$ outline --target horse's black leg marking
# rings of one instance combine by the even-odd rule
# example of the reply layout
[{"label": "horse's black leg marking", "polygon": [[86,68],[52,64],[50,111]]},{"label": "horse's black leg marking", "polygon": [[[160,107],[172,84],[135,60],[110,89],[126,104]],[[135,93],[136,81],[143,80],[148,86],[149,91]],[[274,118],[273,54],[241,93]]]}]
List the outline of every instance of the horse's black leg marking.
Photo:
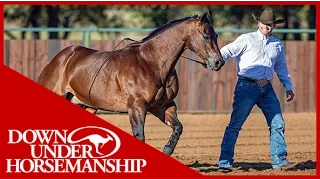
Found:
[{"label": "horse's black leg marking", "polygon": [[72,93],[68,92],[64,95],[64,98],[68,100],[68,101],[72,101],[71,100],[74,96]]},{"label": "horse's black leg marking", "polygon": [[90,107],[84,104],[77,104],[77,106],[82,108],[85,109],[89,108]]},{"label": "horse's black leg marking", "polygon": [[[64,98],[70,101],[71,101],[74,96],[72,93],[68,92],[64,95]],[[84,104],[77,104],[77,106],[82,108],[85,109],[89,108],[90,107]]]},{"label": "horse's black leg marking", "polygon": [[172,134],[169,139],[167,144],[164,146],[163,151],[166,154],[170,156],[173,153],[176,146],[183,131],[183,127],[177,116],[177,111],[176,113],[177,108],[175,103],[173,102],[172,102],[165,107],[166,108],[161,108],[149,110],[152,114],[159,118],[162,122],[171,127],[173,130]]},{"label": "horse's black leg marking", "polygon": [[173,128],[173,132],[170,138],[169,139],[168,143],[164,146],[163,151],[166,154],[170,156],[173,152],[179,140],[180,136],[181,135],[183,131],[183,127],[181,123],[180,123],[178,119],[177,118],[176,123],[172,128]]},{"label": "horse's black leg marking", "polygon": [[[93,109],[94,110],[93,114],[95,115],[97,113],[97,109],[90,107],[84,104],[77,104],[77,106],[81,108],[86,110],[86,109],[90,108],[88,109]],[[92,113],[91,110],[90,112]]]},{"label": "horse's black leg marking", "polygon": [[163,152],[168,155],[171,155],[173,152],[176,146],[183,131],[183,127],[177,116],[177,108],[175,103],[173,102],[169,105],[168,105],[166,110],[165,111],[165,123],[173,129],[172,135],[171,136],[168,141],[168,142],[164,147]]},{"label": "horse's black leg marking", "polygon": [[[74,96],[72,93],[68,92],[64,95],[64,98],[68,100],[69,101],[71,101]],[[84,104],[78,104],[76,105],[84,109],[88,108],[89,107]]]},{"label": "horse's black leg marking", "polygon": [[131,107],[128,111],[130,123],[131,125],[133,136],[144,142],[145,141],[144,128],[145,120],[146,116],[145,103],[143,102],[135,102]]}]

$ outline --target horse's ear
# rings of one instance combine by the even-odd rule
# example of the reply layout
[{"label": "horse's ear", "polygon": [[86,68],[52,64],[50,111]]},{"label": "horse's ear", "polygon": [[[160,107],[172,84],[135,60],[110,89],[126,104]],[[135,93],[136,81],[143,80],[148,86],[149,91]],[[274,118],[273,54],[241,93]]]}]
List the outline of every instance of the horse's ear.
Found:
[{"label": "horse's ear", "polygon": [[209,12],[206,12],[206,13],[202,15],[201,20],[202,25],[203,23],[208,22],[210,25],[211,21],[211,17]]}]

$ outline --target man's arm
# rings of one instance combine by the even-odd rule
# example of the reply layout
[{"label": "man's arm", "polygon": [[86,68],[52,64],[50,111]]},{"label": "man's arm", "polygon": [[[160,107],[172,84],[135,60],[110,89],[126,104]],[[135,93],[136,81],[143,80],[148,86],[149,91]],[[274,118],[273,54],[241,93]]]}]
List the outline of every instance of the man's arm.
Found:
[{"label": "man's arm", "polygon": [[245,35],[240,35],[236,40],[224,46],[220,51],[224,61],[229,60],[230,58],[238,56],[238,55],[244,51],[245,51],[247,42]]},{"label": "man's arm", "polygon": [[274,69],[277,74],[278,77],[280,81],[286,89],[286,93],[288,100],[287,98],[287,102],[293,101],[294,95],[292,88],[292,84],[290,79],[291,77],[289,73],[286,61],[286,57],[285,52],[283,45],[284,44],[281,44],[280,51],[281,51],[279,56],[275,64]]}]

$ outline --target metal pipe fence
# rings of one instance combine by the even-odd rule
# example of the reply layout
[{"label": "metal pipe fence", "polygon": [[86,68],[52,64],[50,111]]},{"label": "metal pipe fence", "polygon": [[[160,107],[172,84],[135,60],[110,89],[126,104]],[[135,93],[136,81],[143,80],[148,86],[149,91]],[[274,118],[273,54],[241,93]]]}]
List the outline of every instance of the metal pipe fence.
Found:
[{"label": "metal pipe fence", "polygon": [[[6,28],[5,27],[4,32],[12,32],[16,31],[23,32],[81,32],[82,36],[81,41],[82,41],[82,45],[89,47],[91,43],[92,35],[93,32],[101,32],[108,33],[106,32],[121,33],[146,33],[150,32],[155,29],[153,28],[99,28],[95,27],[83,28],[44,28],[38,27],[40,28]],[[290,33],[294,34],[301,33],[314,34],[316,33],[316,29],[276,29],[272,31],[275,33]],[[218,28],[214,30],[218,33],[224,33],[228,32],[233,33],[245,33],[249,32],[256,31],[256,29],[220,29]]]}]

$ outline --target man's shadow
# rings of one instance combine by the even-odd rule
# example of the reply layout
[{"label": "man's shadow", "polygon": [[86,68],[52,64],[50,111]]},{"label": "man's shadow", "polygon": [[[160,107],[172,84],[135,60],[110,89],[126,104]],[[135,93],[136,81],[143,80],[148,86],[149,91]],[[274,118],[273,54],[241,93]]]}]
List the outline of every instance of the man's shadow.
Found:
[{"label": "man's shadow", "polygon": [[[233,165],[234,169],[238,171],[247,172],[251,169],[252,170],[261,171],[265,170],[272,169],[272,167],[270,163],[260,162],[255,163],[241,162],[235,162]],[[232,172],[234,170],[230,169],[219,169],[218,165],[216,164],[200,163],[197,161],[193,163],[186,166],[188,166],[193,168],[197,168],[199,172],[207,173],[214,172],[219,172],[217,171],[224,173]],[[316,169],[316,162],[311,160],[310,160],[303,162],[299,163],[291,168],[285,170],[288,171],[294,171],[303,170]]]}]

